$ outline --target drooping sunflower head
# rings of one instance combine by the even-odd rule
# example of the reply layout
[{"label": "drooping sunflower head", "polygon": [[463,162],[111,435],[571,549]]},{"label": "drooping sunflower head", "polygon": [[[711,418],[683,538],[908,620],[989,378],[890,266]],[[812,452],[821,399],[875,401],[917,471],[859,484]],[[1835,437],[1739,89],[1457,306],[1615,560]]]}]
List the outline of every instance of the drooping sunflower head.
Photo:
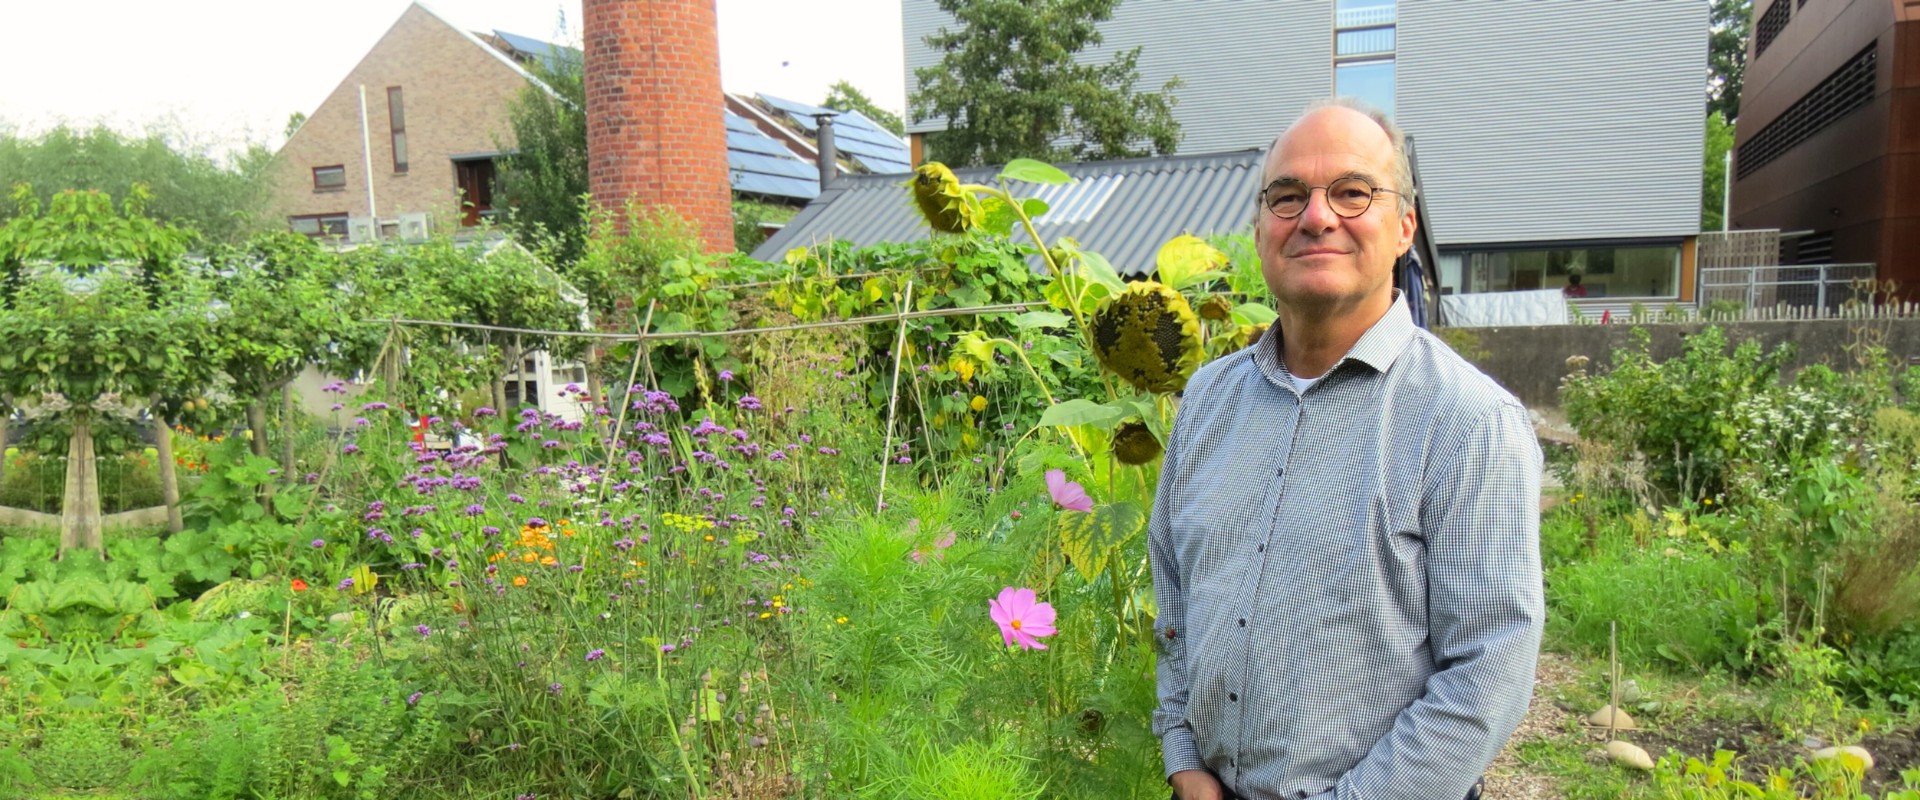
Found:
[{"label": "drooping sunflower head", "polygon": [[1230,302],[1223,295],[1211,295],[1201,302],[1198,313],[1201,318],[1211,321],[1219,321],[1228,319],[1232,310]]},{"label": "drooping sunflower head", "polygon": [[969,201],[957,177],[947,166],[937,162],[929,162],[915,169],[914,177],[905,184],[911,188],[916,205],[932,229],[945,233],[963,233],[979,225],[980,209]]},{"label": "drooping sunflower head", "polygon": [[1205,357],[1198,321],[1185,299],[1177,292],[1154,280],[1129,284],[1127,290],[1104,301],[1095,312],[1090,324],[1092,348],[1101,365],[1139,390],[1152,393],[1179,392]]},{"label": "drooping sunflower head", "polygon": [[1131,466],[1143,465],[1151,462],[1162,454],[1162,445],[1143,421],[1130,420],[1117,428],[1113,434],[1111,445],[1116,458],[1120,463]]}]

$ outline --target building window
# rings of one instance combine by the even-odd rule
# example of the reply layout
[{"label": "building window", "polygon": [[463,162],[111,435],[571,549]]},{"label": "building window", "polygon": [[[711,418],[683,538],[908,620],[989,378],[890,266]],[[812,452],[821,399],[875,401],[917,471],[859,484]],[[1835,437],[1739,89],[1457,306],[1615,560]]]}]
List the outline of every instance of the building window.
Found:
[{"label": "building window", "polygon": [[346,183],[344,165],[332,165],[334,166],[314,167],[312,171],[314,190],[318,192],[323,191],[335,191],[344,190]]},{"label": "building window", "polygon": [[1574,248],[1547,250],[1470,252],[1442,255],[1443,266],[1452,256],[1460,259],[1452,280],[1465,282],[1462,292],[1491,292],[1566,288],[1577,273],[1588,298],[1623,297],[1669,297],[1677,295],[1681,254],[1679,245],[1659,246]]},{"label": "building window", "polygon": [[1775,0],[1756,22],[1754,36],[1756,58],[1766,50],[1788,24],[1792,5],[1789,0]]},{"label": "building window", "polygon": [[339,213],[294,216],[289,219],[292,232],[315,238],[326,236],[346,236],[348,228],[348,214],[341,212]]},{"label": "building window", "polygon": [[483,218],[491,217],[493,211],[491,194],[496,174],[495,164],[492,159],[459,160],[454,162],[456,182],[461,194],[461,225],[465,227],[477,226]]},{"label": "building window", "polygon": [[389,119],[392,139],[393,169],[394,173],[406,173],[408,169],[408,156],[404,112],[401,87],[396,86],[387,88],[387,96],[389,108]]},{"label": "building window", "polygon": [[1337,0],[1335,24],[1335,94],[1356,97],[1392,116],[1395,106],[1395,65],[1397,5],[1395,0]]},{"label": "building window", "polygon": [[1871,102],[1877,90],[1877,41],[1859,53],[1738,147],[1736,154],[1736,178],[1742,179],[1789,151],[1839,119]]}]

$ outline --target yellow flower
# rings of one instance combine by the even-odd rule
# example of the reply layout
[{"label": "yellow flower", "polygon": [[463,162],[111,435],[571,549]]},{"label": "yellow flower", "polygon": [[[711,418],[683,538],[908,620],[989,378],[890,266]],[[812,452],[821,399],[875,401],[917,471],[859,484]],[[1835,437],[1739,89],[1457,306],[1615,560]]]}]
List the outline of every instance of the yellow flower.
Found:
[{"label": "yellow flower", "polygon": [[1712,498],[1708,498],[1703,501],[1705,505],[1712,505],[1713,503]]},{"label": "yellow flower", "polygon": [[785,584],[783,587],[784,590],[793,590],[793,584]]},{"label": "yellow flower", "polygon": [[710,542],[715,540],[715,537],[710,534],[704,537],[704,540]]},{"label": "yellow flower", "polygon": [[836,618],[836,623],[841,624],[847,624],[848,618],[844,616]]},{"label": "yellow flower", "polygon": [[759,615],[760,619],[768,619],[772,617],[772,613],[768,612],[764,612]]}]

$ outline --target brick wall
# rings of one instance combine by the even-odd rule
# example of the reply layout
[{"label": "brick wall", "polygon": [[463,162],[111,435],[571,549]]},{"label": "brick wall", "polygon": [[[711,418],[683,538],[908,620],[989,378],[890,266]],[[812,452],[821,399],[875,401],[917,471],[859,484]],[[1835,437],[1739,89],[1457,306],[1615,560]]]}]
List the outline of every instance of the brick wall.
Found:
[{"label": "brick wall", "polygon": [[597,202],[616,209],[630,199],[644,205],[665,204],[699,225],[708,251],[723,252],[732,250],[731,188],[727,160],[714,0],[583,0],[590,189]]},{"label": "brick wall", "polygon": [[[490,151],[511,146],[512,134],[507,112],[510,101],[527,82],[518,71],[423,7],[414,3],[280,150],[271,169],[276,209],[281,216],[342,213],[367,216],[367,184],[360,123],[359,86],[365,86],[375,196],[379,218],[391,219],[401,213],[425,211],[435,214],[435,228],[443,231],[454,225],[459,199],[451,155]],[[402,87],[409,170],[395,174],[386,94],[389,86]],[[343,190],[314,190],[311,168],[343,164],[347,176]]]}]

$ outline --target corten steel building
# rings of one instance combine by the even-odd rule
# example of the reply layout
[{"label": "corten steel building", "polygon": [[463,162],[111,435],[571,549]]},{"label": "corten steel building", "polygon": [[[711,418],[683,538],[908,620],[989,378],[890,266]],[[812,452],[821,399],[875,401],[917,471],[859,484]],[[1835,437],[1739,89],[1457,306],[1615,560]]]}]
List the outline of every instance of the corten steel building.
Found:
[{"label": "corten steel building", "polygon": [[1753,30],[1736,133],[1731,206],[1735,228],[1772,228],[1802,234],[1783,243],[1782,264],[1873,263],[1880,279],[1897,281],[1910,296],[1920,284],[1920,0],[1754,0]]},{"label": "corten steel building", "polygon": [[[1100,28],[1105,42],[1082,57],[1104,63],[1117,52],[1141,47],[1139,89],[1153,90],[1177,75],[1184,83],[1173,113],[1184,128],[1179,153],[1193,155],[1265,147],[1310,101],[1338,93],[1358,96],[1389,112],[1415,139],[1431,230],[1440,250],[1439,278],[1445,292],[1482,292],[1561,287],[1578,271],[1596,303],[1692,301],[1694,240],[1699,231],[1708,4],[1702,0],[1616,0],[1608,2],[1506,2],[1446,0],[1126,0]],[[902,0],[907,85],[917,87],[914,70],[937,65],[941,55],[924,38],[956,23],[934,0]],[[910,134],[942,130],[946,122],[909,120]],[[1243,200],[1250,214],[1255,202],[1250,190]]]}]

